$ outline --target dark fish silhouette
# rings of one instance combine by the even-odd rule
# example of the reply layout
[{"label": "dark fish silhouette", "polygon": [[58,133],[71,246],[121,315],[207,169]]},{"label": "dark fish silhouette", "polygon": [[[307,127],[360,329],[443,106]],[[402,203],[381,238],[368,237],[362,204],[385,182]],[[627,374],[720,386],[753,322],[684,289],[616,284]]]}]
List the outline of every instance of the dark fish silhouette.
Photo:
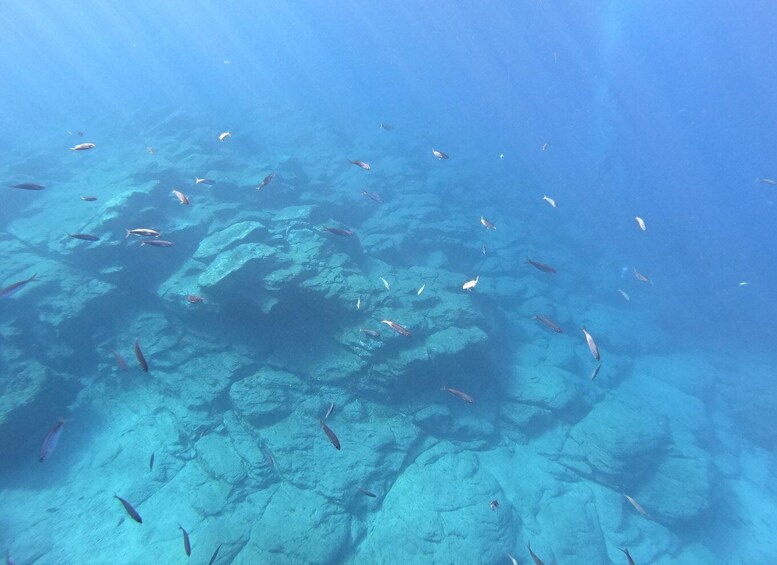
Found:
[{"label": "dark fish silhouette", "polygon": [[174,243],[166,240],[155,239],[153,240],[141,240],[141,246],[146,245],[158,247],[170,247],[174,245]]},{"label": "dark fish silhouette", "polygon": [[152,471],[154,466],[155,458],[155,452],[152,452],[149,462],[149,467],[150,471]]},{"label": "dark fish silhouette", "polygon": [[527,258],[526,263],[531,265],[543,272],[548,273],[557,273],[556,269],[549,265],[531,260],[531,259]]},{"label": "dark fish silhouette", "polygon": [[37,279],[36,278],[37,274],[34,274],[28,279],[16,282],[0,290],[0,298],[8,297],[14,294],[20,290],[29,283]]},{"label": "dark fish silhouette", "polygon": [[601,361],[596,367],[592,373],[590,379],[592,381],[596,379],[601,368]]},{"label": "dark fish silhouette", "polygon": [[183,534],[184,548],[187,556],[191,556],[191,547],[189,535],[187,531],[179,524],[179,528],[182,532]]},{"label": "dark fish silhouette", "polygon": [[137,522],[137,523],[142,524],[143,522],[142,518],[132,505],[126,500],[119,496],[114,493],[114,498],[118,499],[122,504],[124,508],[131,518]]},{"label": "dark fish silhouette", "polygon": [[394,129],[393,125],[392,125],[385,123],[381,123],[380,125],[380,129],[382,129],[386,131],[390,131]]},{"label": "dark fish silhouette", "polygon": [[440,160],[445,160],[449,159],[449,156],[445,153],[441,151],[437,150],[433,148],[432,151],[434,156]]},{"label": "dark fish silhouette", "polygon": [[536,315],[531,318],[538,321],[550,329],[557,333],[563,333],[562,329],[553,321],[547,317],[538,315]]},{"label": "dark fish silhouette", "polygon": [[260,190],[267,186],[274,178],[275,174],[276,173],[271,173],[262,180],[256,190]]},{"label": "dark fish silhouette", "polygon": [[144,356],[139,343],[139,339],[136,338],[135,345],[135,352],[137,360],[141,367],[144,372],[148,372],[149,370],[148,364]]},{"label": "dark fish silhouette", "polygon": [[17,183],[19,184],[10,185],[11,188],[26,190],[32,190],[36,191],[45,189],[45,186],[41,185],[37,183],[29,182]]},{"label": "dark fish silhouette", "polygon": [[99,240],[99,237],[89,234],[85,234],[79,233],[73,234],[67,233],[68,236],[72,238],[81,240],[85,241],[94,242]]},{"label": "dark fish silhouette", "polygon": [[97,200],[97,197],[95,196],[82,196],[79,198],[83,201],[91,202]]},{"label": "dark fish silhouette", "polygon": [[528,549],[533,560],[535,564],[536,565],[544,565],[544,563],[532,550],[530,546],[530,541],[527,545]]},{"label": "dark fish silhouette", "polygon": [[324,230],[339,236],[352,236],[353,232],[350,230],[344,229],[325,226]]},{"label": "dark fish silhouette", "polygon": [[471,404],[475,402],[473,398],[469,395],[457,389],[447,387],[444,384],[441,390],[446,391],[459,398]]},{"label": "dark fish silhouette", "polygon": [[628,564],[631,565],[635,565],[635,563],[629,552],[628,548],[617,548],[625,554],[628,560]]},{"label": "dark fish silhouette", "polygon": [[66,421],[59,417],[58,421],[47,434],[44,439],[41,446],[39,456],[39,462],[43,462],[52,454],[56,447],[61,436],[65,422]]},{"label": "dark fish silhouette", "polygon": [[366,489],[359,485],[358,490],[364,495],[372,498],[376,498],[378,496],[374,493]]},{"label": "dark fish silhouette", "polygon": [[320,424],[333,446],[338,450],[342,448],[339,440],[333,431],[325,424],[323,420],[320,420]]},{"label": "dark fish silhouette", "polygon": [[213,565],[217,557],[222,544],[219,544],[219,545],[216,549],[211,558],[209,561],[208,565]]}]

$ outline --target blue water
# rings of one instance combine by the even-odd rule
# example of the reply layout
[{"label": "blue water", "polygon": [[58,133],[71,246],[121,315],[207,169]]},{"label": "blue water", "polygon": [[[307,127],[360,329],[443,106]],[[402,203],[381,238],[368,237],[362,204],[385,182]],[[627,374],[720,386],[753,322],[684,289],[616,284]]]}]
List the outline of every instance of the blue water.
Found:
[{"label": "blue water", "polygon": [[[0,550],[15,564],[185,562],[181,526],[188,531],[195,562],[236,563],[503,563],[531,561],[528,545],[544,563],[627,563],[626,547],[635,563],[777,563],[775,488],[775,253],[774,213],[777,196],[772,85],[777,83],[773,4],[544,2],[271,2],[8,3],[0,11],[0,184],[0,289],[36,276],[0,301]],[[124,230],[153,227],[173,246],[156,248]],[[600,373],[583,336],[585,325],[602,354]],[[144,519],[135,523],[114,494],[126,499]],[[49,435],[59,418],[67,420],[55,447]],[[136,338],[150,369],[143,373],[134,351]],[[548,316],[564,333],[555,333],[534,316]],[[526,258],[552,266],[554,274],[531,267]],[[384,319],[408,328],[410,337],[391,330]],[[67,237],[67,233],[93,234],[95,243]],[[191,205],[181,205],[171,190],[184,192]],[[46,189],[11,188],[32,181]],[[347,161],[369,162],[368,172]]]}]

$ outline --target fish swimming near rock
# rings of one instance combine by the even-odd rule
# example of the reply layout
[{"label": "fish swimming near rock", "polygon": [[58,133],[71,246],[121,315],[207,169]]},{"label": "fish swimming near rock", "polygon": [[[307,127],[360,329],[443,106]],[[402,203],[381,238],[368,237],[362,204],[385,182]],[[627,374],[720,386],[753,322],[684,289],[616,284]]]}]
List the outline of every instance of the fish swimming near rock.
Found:
[{"label": "fish swimming near rock", "polygon": [[195,177],[195,184],[197,185],[202,184],[208,186],[213,186],[216,182],[216,181],[212,179]]},{"label": "fish swimming near rock", "polygon": [[222,544],[219,544],[219,545],[214,552],[210,560],[209,561],[208,565],[213,565],[219,553],[220,547],[221,549]]},{"label": "fish swimming near rock", "polygon": [[142,351],[139,341],[140,340],[136,338],[134,347],[136,358],[141,367],[144,372],[148,373],[149,367],[147,362]]},{"label": "fish swimming near rock", "polygon": [[155,460],[155,452],[152,452],[152,453],[149,460],[149,470],[152,471],[153,471],[154,464]]},{"label": "fish swimming near rock", "polygon": [[274,178],[275,177],[275,173],[273,172],[266,176],[260,183],[256,190],[260,190],[267,186]]},{"label": "fish swimming near rock", "polygon": [[377,496],[375,493],[359,485],[358,490],[364,495],[372,498],[376,498]]},{"label": "fish swimming near rock", "polygon": [[409,337],[412,335],[411,332],[404,327],[397,323],[393,321],[389,320],[383,320],[380,322],[387,325],[396,332],[404,336]]},{"label": "fish swimming near rock", "polygon": [[474,404],[474,398],[468,394],[457,389],[451,388],[443,385],[441,389],[442,391],[446,391],[453,395],[470,404]]},{"label": "fish swimming near rock", "polygon": [[41,445],[39,455],[39,462],[44,462],[53,452],[57,446],[63,430],[63,427],[66,422],[66,420],[59,418],[57,422],[50,430],[45,437]]},{"label": "fish swimming near rock", "polygon": [[36,280],[37,274],[33,274],[30,278],[16,282],[0,290],[0,299],[11,296],[16,293],[22,289],[28,284]]},{"label": "fish swimming near rock", "polygon": [[374,339],[380,339],[380,334],[378,331],[370,329],[362,328],[360,328],[360,332],[373,338]]},{"label": "fish swimming near rock", "polygon": [[591,381],[595,380],[598,375],[602,365],[601,362],[597,364],[590,377]]},{"label": "fish swimming near rock", "polygon": [[339,440],[333,431],[325,424],[323,420],[320,420],[320,425],[323,430],[332,444],[337,450],[341,450],[341,445]]},{"label": "fish swimming near rock", "polygon": [[530,265],[543,272],[547,273],[552,274],[557,272],[555,268],[547,264],[531,260],[531,259],[527,258],[526,263]]},{"label": "fish swimming near rock", "polygon": [[357,296],[356,307],[357,310],[360,310],[361,306],[361,300],[360,296]]},{"label": "fish swimming near rock", "polygon": [[142,246],[146,245],[154,247],[168,247],[175,246],[173,242],[166,240],[159,239],[151,240],[146,239],[141,241],[140,244]]},{"label": "fish swimming near rock", "polygon": [[37,183],[31,182],[24,182],[10,185],[11,189],[12,188],[24,190],[28,190],[35,191],[44,190],[45,186]]},{"label": "fish swimming near rock", "polygon": [[183,535],[184,549],[187,556],[191,556],[191,545],[189,535],[187,531],[179,524],[179,529],[181,530]]},{"label": "fish swimming near rock", "polygon": [[425,284],[421,284],[423,285],[417,290],[417,296],[419,296],[424,292],[425,288]]},{"label": "fish swimming near rock", "polygon": [[79,197],[82,201],[91,202],[95,201],[98,199],[96,196],[84,195],[83,195]]},{"label": "fish swimming near rock", "polygon": [[584,325],[581,330],[584,334],[589,350],[596,361],[600,361],[600,355],[598,347],[594,339],[590,333],[586,329]]},{"label": "fish swimming near rock", "polygon": [[530,541],[527,545],[528,550],[535,564],[536,565],[544,565],[544,563],[532,550],[530,546]]},{"label": "fish swimming near rock", "polygon": [[498,510],[499,504],[498,500],[495,499],[491,501],[489,505],[491,510],[494,511]]},{"label": "fish swimming near rock", "polygon": [[547,317],[535,314],[531,319],[536,320],[548,328],[557,333],[563,333],[563,330],[554,321]]},{"label": "fish swimming near rock", "polygon": [[466,291],[470,291],[476,287],[479,281],[479,275],[474,279],[470,280],[466,282],[462,285],[462,289]]},{"label": "fish swimming near rock", "polygon": [[635,563],[629,552],[629,548],[617,548],[625,554],[628,560],[628,565],[635,565]]},{"label": "fish swimming near rock", "polygon": [[90,234],[78,233],[73,234],[67,233],[68,236],[72,238],[81,240],[85,241],[94,242],[99,241],[99,237]]},{"label": "fish swimming near rock", "polygon": [[512,565],[518,565],[518,562],[511,554],[507,554],[507,556],[510,560]]},{"label": "fish swimming near rock", "polygon": [[624,494],[624,496],[640,515],[645,516],[647,516],[647,513],[641,505],[632,497],[626,494]]},{"label": "fish swimming near rock", "polygon": [[118,366],[121,371],[127,371],[128,369],[127,363],[126,363],[125,359],[121,356],[119,352],[114,349],[111,350],[114,355],[116,362]]},{"label": "fish swimming near rock", "polygon": [[496,226],[490,221],[483,216],[482,217],[481,215],[480,222],[486,229],[491,230],[496,230]]},{"label": "fish swimming near rock", "polygon": [[384,201],[380,195],[378,193],[366,191],[362,191],[361,194],[366,197],[380,204],[384,203]]},{"label": "fish swimming near rock", "polygon": [[114,493],[113,497],[121,502],[125,510],[130,517],[138,523],[142,525],[143,521],[142,518],[132,505],[128,501]]},{"label": "fish swimming near rock", "polygon": [[384,278],[383,277],[379,277],[379,278],[382,282],[386,290],[390,292],[391,290],[391,286],[389,282]]},{"label": "fish swimming near rock", "polygon": [[449,159],[449,156],[445,153],[436,149],[432,148],[432,152],[435,157],[439,160],[445,160]]},{"label": "fish swimming near rock", "polygon": [[371,170],[371,166],[367,163],[363,161],[359,160],[352,160],[348,160],[351,164],[355,165],[364,170],[369,171]]},{"label": "fish swimming near rock", "polygon": [[324,226],[324,230],[333,234],[344,237],[353,236],[354,232],[350,230],[346,229],[332,227]]},{"label": "fish swimming near rock", "polygon": [[81,151],[90,150],[96,147],[97,146],[93,143],[81,143],[69,149],[72,151]]},{"label": "fish swimming near rock", "polygon": [[181,204],[186,205],[188,206],[190,203],[188,197],[180,191],[174,189],[171,191],[179,201]]},{"label": "fish swimming near rock", "polygon": [[187,302],[191,304],[201,303],[204,302],[204,298],[202,296],[191,294],[187,294],[186,297]]},{"label": "fish swimming near rock", "polygon": [[134,229],[126,229],[126,234],[125,239],[131,235],[135,235],[141,237],[155,237],[157,238],[161,236],[160,232],[156,230],[144,228],[136,228]]}]

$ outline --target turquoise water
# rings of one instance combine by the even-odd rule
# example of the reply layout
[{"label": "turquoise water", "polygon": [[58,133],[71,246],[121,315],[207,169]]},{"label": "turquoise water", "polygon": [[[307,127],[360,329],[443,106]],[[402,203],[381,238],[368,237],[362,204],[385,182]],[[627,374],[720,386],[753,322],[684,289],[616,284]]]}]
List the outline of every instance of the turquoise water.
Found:
[{"label": "turquoise water", "polygon": [[[774,292],[775,110],[770,89],[777,76],[773,36],[777,17],[768,2],[726,7],[701,2],[585,5],[547,1],[518,3],[314,2],[15,3],[0,9],[0,151],[0,471],[0,551],[21,564],[210,562],[218,563],[481,564],[531,563],[529,548],[546,564],[628,563],[625,548],[636,564],[777,563],[775,487]],[[138,227],[160,232],[144,236],[125,233]]]}]

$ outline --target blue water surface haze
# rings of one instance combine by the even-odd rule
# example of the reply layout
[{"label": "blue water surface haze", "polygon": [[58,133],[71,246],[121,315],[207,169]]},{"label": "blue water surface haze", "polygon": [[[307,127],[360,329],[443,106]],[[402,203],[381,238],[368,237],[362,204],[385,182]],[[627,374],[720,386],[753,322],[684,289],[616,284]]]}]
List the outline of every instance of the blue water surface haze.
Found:
[{"label": "blue water surface haze", "polygon": [[[0,551],[15,564],[126,563],[499,564],[542,562],[549,563],[725,564],[777,562],[775,336],[777,332],[775,203],[777,199],[777,59],[774,2],[566,2],[562,1],[478,2],[114,2],[5,2],[0,9],[0,354]],[[127,234],[136,227],[158,230],[161,236]]]}]

